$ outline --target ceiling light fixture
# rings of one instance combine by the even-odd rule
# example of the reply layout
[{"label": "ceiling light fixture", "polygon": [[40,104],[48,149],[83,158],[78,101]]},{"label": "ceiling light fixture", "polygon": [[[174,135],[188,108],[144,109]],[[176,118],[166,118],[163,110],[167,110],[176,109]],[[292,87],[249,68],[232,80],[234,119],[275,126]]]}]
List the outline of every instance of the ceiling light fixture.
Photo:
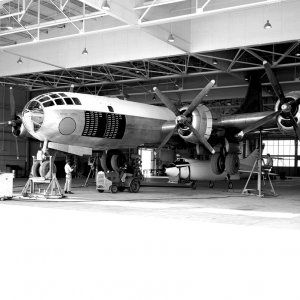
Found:
[{"label": "ceiling light fixture", "polygon": [[213,65],[217,65],[218,63],[219,62],[215,59],[213,59]]},{"label": "ceiling light fixture", "polygon": [[88,53],[87,48],[85,47],[82,52],[83,55],[87,55]]},{"label": "ceiling light fixture", "polygon": [[11,26],[0,26],[0,30],[10,30],[15,29]]},{"label": "ceiling light fixture", "polygon": [[18,64],[22,64],[23,62],[21,57],[19,57],[19,59],[17,61]]},{"label": "ceiling light fixture", "polygon": [[104,0],[101,7],[103,10],[108,11],[110,10],[110,6],[107,0]]},{"label": "ceiling light fixture", "polygon": [[269,21],[268,19],[264,26],[264,29],[271,29],[272,27],[271,23]]},{"label": "ceiling light fixture", "polygon": [[170,43],[174,43],[175,40],[173,35],[171,32],[168,38],[168,42]]}]

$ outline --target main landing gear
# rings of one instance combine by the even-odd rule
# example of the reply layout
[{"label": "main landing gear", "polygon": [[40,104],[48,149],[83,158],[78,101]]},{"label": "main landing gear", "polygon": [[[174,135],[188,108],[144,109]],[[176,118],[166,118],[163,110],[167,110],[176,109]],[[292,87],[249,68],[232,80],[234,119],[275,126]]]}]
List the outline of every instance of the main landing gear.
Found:
[{"label": "main landing gear", "polygon": [[27,182],[22,191],[22,197],[33,197],[56,198],[63,198],[63,193],[61,188],[56,177],[56,167],[54,163],[55,156],[50,156],[47,147],[47,141],[44,141],[43,149],[38,151],[37,156],[33,157],[33,163],[30,176]]}]

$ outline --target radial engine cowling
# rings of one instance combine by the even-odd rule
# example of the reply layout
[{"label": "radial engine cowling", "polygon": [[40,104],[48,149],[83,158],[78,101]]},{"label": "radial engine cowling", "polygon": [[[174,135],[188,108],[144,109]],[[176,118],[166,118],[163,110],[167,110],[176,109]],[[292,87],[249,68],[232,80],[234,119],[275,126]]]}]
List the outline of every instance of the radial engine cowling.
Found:
[{"label": "radial engine cowling", "polygon": [[[202,104],[200,104],[191,114],[187,116],[187,118],[191,118],[191,123],[194,128],[203,136],[207,139],[210,137],[212,130],[212,125],[213,121],[211,112],[208,107]],[[180,137],[189,142],[197,144],[199,141],[196,137],[190,130],[190,129],[182,124],[179,124],[178,131],[178,135],[179,133]],[[180,108],[180,111],[183,113],[187,108],[187,106]]]},{"label": "radial engine cowling", "polygon": [[[298,126],[300,125],[300,91],[297,91],[286,94],[285,100],[286,99],[285,103],[290,102],[290,107],[287,107],[285,112],[284,106],[285,104],[284,103],[281,107],[282,111],[278,117],[277,120],[278,127],[280,131],[286,134],[294,134],[294,130],[291,119],[289,111],[291,112]],[[280,100],[278,100],[275,106],[275,110],[278,111],[280,107]]]}]

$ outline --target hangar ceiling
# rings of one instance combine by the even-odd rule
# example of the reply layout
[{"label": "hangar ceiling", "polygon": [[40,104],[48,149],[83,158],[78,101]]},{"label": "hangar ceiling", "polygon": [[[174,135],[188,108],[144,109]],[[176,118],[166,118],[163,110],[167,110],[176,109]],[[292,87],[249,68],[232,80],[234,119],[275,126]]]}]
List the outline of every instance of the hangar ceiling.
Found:
[{"label": "hangar ceiling", "polygon": [[[217,0],[99,0],[0,0],[0,81],[2,85],[16,85],[40,93],[45,90],[68,89],[73,85],[75,91],[104,95],[120,96],[134,101],[155,102],[152,89],[155,84],[163,91],[170,94],[171,98],[184,101],[199,90],[213,77],[216,81],[216,85],[206,99],[230,99],[244,97],[250,72],[261,70],[265,95],[272,95],[269,84],[263,73],[262,63],[265,59],[272,64],[285,91],[300,89],[300,60],[299,31],[300,21],[296,13],[300,8],[299,0],[233,0],[229,1]],[[267,30],[263,27],[268,19],[273,27]],[[171,33],[175,41],[167,41]],[[82,55],[85,48],[88,53]],[[109,7],[103,7],[107,2]]]}]

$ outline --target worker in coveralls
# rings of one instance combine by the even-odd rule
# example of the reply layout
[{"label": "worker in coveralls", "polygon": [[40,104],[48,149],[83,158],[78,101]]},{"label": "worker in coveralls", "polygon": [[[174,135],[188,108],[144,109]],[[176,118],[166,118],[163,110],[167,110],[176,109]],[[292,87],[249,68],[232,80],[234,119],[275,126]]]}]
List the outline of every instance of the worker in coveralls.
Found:
[{"label": "worker in coveralls", "polygon": [[70,159],[66,159],[66,163],[64,168],[66,175],[66,180],[65,184],[64,189],[65,194],[73,194],[72,190],[71,192],[72,176],[72,172],[74,171],[75,167],[70,165]]}]

